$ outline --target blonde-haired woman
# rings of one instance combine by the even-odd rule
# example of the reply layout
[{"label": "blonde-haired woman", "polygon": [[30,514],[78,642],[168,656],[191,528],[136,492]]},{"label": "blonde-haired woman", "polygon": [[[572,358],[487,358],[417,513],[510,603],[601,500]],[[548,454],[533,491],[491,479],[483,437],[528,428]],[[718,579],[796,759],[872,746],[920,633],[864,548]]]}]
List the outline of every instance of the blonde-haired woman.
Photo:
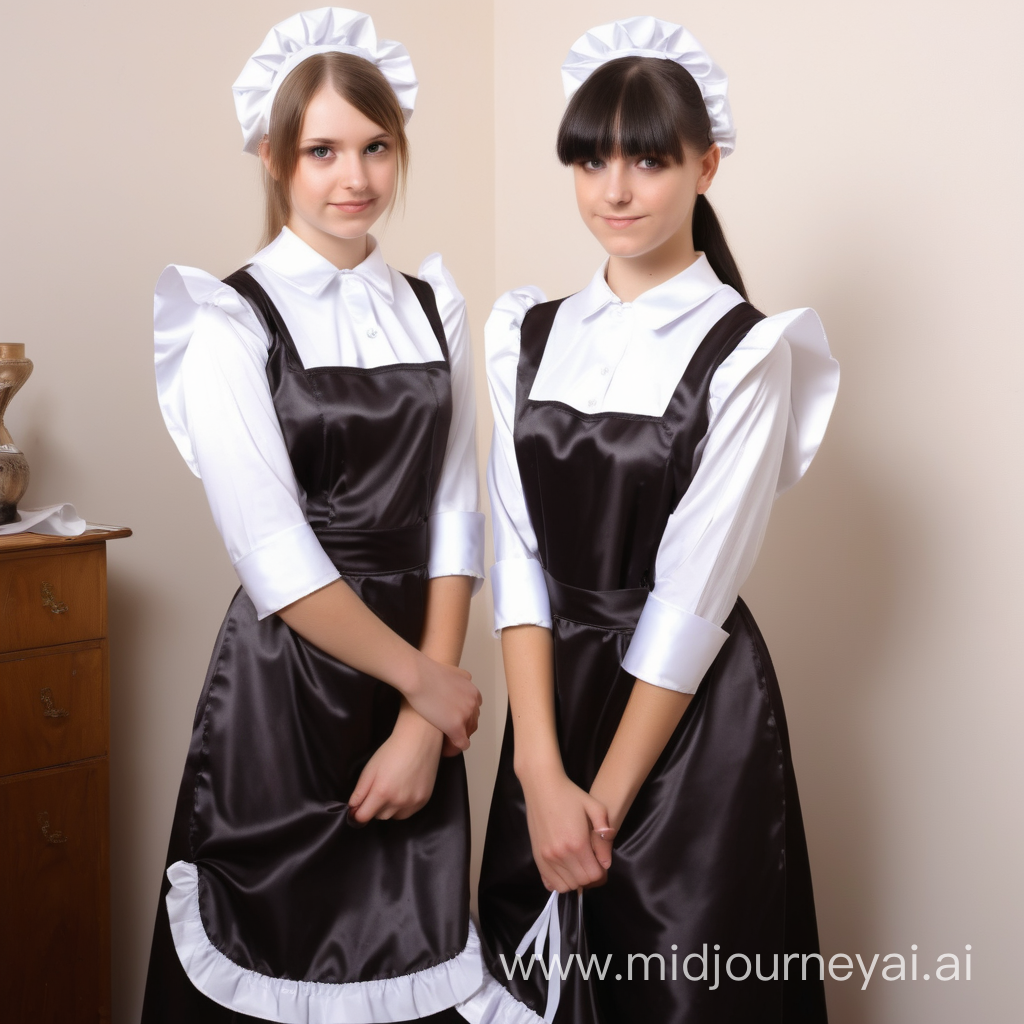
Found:
[{"label": "blonde-haired woman", "polygon": [[480,983],[479,955],[468,907],[468,805],[462,757],[477,722],[480,695],[459,663],[474,583],[482,577],[482,531],[474,448],[475,415],[464,301],[436,254],[412,278],[390,268],[369,231],[401,191],[409,158],[405,127],[418,87],[406,49],[376,36],[369,16],[336,7],[296,15],[273,28],[234,86],[246,150],[261,157],[267,173],[267,245],[224,283],[195,268],[168,267],[157,284],[155,312],[158,392],[168,429],[193,472],[202,477],[214,517],[242,584],[226,615],[202,691],[177,806],[155,932],[143,1017],[146,1024],[248,1020],[350,1022],[458,1019],[451,1008]]}]

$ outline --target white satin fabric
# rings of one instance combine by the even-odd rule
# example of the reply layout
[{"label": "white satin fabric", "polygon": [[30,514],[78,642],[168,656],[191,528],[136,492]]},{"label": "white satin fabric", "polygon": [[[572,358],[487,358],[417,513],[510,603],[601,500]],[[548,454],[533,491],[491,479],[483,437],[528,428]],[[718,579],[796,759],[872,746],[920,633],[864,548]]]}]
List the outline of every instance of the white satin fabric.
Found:
[{"label": "white satin fabric", "polygon": [[[700,466],[685,496],[669,519],[658,550],[655,584],[622,665],[630,674],[656,685],[692,694],[727,637],[721,627],[757,557],[774,498],[804,475],[819,447],[835,400],[840,372],[814,310],[799,308],[760,321],[713,375],[709,398],[709,431]],[[587,287],[560,305],[530,396],[534,400],[562,402],[585,413],[617,412],[653,416],[663,415],[694,352],[714,323],[743,299],[735,290],[721,283],[703,255],[685,271],[625,304],[608,288],[602,266]],[[536,538],[525,505],[512,436],[520,325],[526,312],[544,297],[537,289],[528,288],[507,293],[497,301],[486,326],[487,373],[495,422],[488,472],[496,561],[492,574],[496,630],[519,624],[552,625]]]},{"label": "white satin fabric", "polygon": [[282,81],[303,61],[319,53],[340,52],[352,54],[373,63],[382,73],[394,91],[407,123],[412,115],[418,90],[418,83],[408,51],[397,41],[377,39],[373,22],[369,15],[345,8],[325,7],[293,15],[272,28],[257,51],[250,57],[233,86],[237,117],[243,131],[243,150],[256,155],[261,141],[268,130],[273,103]]},{"label": "white satin fabric", "polygon": [[467,946],[454,958],[413,974],[384,979],[337,984],[308,982],[272,977],[244,968],[229,959],[212,944],[202,923],[198,893],[198,871],[194,864],[178,861],[166,870],[171,886],[165,899],[173,941],[180,961],[192,984],[209,999],[238,1013],[282,1024],[355,1024],[406,1021],[438,1013],[478,991],[483,975],[480,941],[470,921]]},{"label": "white satin fabric", "polygon": [[495,979],[489,974],[485,973],[483,982],[479,988],[469,999],[455,1007],[462,1017],[472,1024],[546,1024],[545,1019],[517,999]]},{"label": "white satin fabric", "polygon": [[[157,391],[166,425],[188,466],[202,478],[213,516],[241,582],[262,619],[340,576],[304,517],[301,495],[273,404],[266,373],[269,342],[250,306],[231,288],[200,269],[169,266],[157,283],[154,311]],[[277,239],[254,257],[249,272],[264,287],[288,324],[304,367],[331,366],[370,367],[441,360],[440,346],[406,278],[386,264],[378,244],[357,268],[340,271],[286,228]],[[430,576],[467,575],[482,581],[484,521],[478,503],[472,358],[464,300],[436,253],[423,261],[418,274],[433,287],[450,351],[453,412],[442,475],[429,515]]]},{"label": "white satin fabric", "polygon": [[735,148],[736,133],[727,94],[728,80],[723,70],[714,62],[695,37],[683,26],[650,16],[640,16],[625,19],[592,28],[574,43],[561,69],[565,93],[567,100],[598,67],[612,60],[629,56],[647,57],[672,60],[687,70],[699,86],[710,117],[712,138],[719,144],[723,156],[729,155]]}]

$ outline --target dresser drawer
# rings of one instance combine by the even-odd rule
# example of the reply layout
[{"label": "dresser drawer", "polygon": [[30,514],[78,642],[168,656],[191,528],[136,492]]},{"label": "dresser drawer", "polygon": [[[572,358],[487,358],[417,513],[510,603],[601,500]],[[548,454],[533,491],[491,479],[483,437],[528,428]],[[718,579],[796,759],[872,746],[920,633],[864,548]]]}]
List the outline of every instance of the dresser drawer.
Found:
[{"label": "dresser drawer", "polygon": [[105,759],[76,767],[20,776],[0,782],[0,960],[0,1019],[9,1024],[110,1024],[109,961],[110,955],[108,914],[109,864],[107,825],[107,763]]},{"label": "dresser drawer", "polygon": [[107,689],[105,681],[105,643],[67,652],[0,659],[0,776],[70,763],[107,754]]},{"label": "dresser drawer", "polygon": [[53,554],[6,556],[0,559],[0,653],[76,642],[106,636],[105,552],[102,545],[90,545]]}]

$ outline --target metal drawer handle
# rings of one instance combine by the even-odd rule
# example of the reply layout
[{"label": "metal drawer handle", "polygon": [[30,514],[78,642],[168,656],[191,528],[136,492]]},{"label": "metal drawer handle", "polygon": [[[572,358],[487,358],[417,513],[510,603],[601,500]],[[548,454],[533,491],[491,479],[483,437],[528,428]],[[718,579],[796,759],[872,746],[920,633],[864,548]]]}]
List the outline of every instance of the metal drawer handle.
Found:
[{"label": "metal drawer handle", "polygon": [[47,687],[40,690],[40,697],[41,701],[44,706],[44,717],[51,718],[64,718],[69,716],[69,710],[55,707],[51,688]]},{"label": "metal drawer handle", "polygon": [[67,836],[62,832],[58,830],[51,830],[48,812],[43,810],[37,815],[37,819],[40,825],[42,833],[47,843],[53,845],[59,845],[67,842]]},{"label": "metal drawer handle", "polygon": [[57,600],[54,594],[53,588],[53,584],[48,582],[43,582],[41,586],[42,601],[43,607],[48,609],[54,614],[62,614],[68,612],[68,606],[63,602]]}]

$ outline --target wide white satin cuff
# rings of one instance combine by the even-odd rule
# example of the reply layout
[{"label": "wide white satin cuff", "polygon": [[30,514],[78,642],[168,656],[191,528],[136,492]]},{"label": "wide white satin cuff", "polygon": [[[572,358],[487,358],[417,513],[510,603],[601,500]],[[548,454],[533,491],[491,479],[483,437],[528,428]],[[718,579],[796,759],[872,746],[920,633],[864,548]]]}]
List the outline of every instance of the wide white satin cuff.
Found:
[{"label": "wide white satin cuff", "polygon": [[481,512],[449,511],[434,514],[428,518],[429,550],[428,574],[430,578],[459,575],[475,577],[474,594],[481,588],[484,576],[483,558],[485,517]]},{"label": "wide white satin cuff", "polygon": [[494,564],[490,574],[494,605],[495,636],[505,627],[528,624],[551,628],[552,624],[549,597],[542,567],[537,559],[515,558],[500,561]]},{"label": "wide white satin cuff", "polygon": [[648,596],[629,647],[622,663],[623,669],[637,679],[662,687],[684,693],[694,693],[729,635],[718,626],[708,620],[659,600],[653,593]]},{"label": "wide white satin cuff", "polygon": [[233,564],[242,585],[257,610],[258,617],[262,619],[339,578],[340,573],[322,547],[311,527],[305,522],[276,534]]}]

